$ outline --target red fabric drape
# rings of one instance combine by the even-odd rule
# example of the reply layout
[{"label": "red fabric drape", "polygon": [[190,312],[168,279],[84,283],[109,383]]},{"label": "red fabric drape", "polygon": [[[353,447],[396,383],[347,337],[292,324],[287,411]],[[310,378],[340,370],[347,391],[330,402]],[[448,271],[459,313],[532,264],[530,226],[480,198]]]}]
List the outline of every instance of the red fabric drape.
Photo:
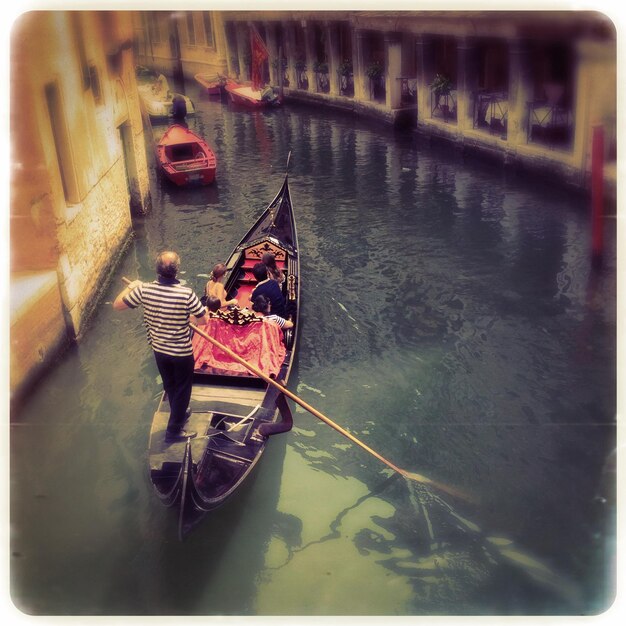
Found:
[{"label": "red fabric drape", "polygon": [[[209,319],[209,323],[201,329],[267,375],[278,373],[286,353],[286,349],[282,341],[282,331],[278,325],[272,322],[261,322],[240,326],[233,325],[219,319]],[[212,373],[234,375],[238,376],[250,374],[247,369],[218,348],[199,335],[195,334],[192,339],[195,362],[195,369]]]},{"label": "red fabric drape", "polygon": [[257,30],[253,28],[251,30],[251,68],[252,88],[255,90],[260,90],[263,85],[263,79],[262,75],[263,63],[268,59],[269,54],[265,45]]}]

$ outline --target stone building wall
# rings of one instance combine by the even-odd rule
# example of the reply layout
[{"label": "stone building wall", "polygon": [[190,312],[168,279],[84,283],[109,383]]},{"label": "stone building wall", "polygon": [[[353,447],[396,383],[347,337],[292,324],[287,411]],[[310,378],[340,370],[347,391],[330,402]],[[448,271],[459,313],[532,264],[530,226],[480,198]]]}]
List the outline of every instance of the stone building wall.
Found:
[{"label": "stone building wall", "polygon": [[100,296],[111,269],[130,238],[132,212],[142,213],[151,209],[149,175],[141,111],[137,94],[130,14],[111,12],[40,11],[23,14],[14,25],[11,43],[11,127],[12,161],[10,226],[11,264],[11,394],[19,396],[65,345],[79,337]]},{"label": "stone building wall", "polygon": [[125,180],[124,166],[120,157],[112,166],[98,183],[90,191],[83,202],[81,209],[71,218],[58,225],[59,242],[62,253],[59,260],[59,277],[61,289],[74,333],[79,335],[86,319],[91,313],[94,305],[99,302],[99,295],[106,282],[106,277],[120,254],[131,229],[128,193]]}]

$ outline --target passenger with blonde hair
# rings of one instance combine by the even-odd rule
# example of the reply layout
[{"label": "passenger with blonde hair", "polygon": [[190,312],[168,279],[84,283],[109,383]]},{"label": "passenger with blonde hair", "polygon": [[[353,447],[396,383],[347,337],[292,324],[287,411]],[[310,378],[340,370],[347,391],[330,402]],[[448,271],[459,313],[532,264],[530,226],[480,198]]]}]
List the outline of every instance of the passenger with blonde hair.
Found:
[{"label": "passenger with blonde hair", "polygon": [[237,299],[227,300],[227,294],[223,282],[224,277],[226,273],[226,267],[224,263],[219,263],[214,266],[205,288],[205,294],[207,297],[212,296],[219,298],[220,302],[220,308],[232,305],[237,305]]}]

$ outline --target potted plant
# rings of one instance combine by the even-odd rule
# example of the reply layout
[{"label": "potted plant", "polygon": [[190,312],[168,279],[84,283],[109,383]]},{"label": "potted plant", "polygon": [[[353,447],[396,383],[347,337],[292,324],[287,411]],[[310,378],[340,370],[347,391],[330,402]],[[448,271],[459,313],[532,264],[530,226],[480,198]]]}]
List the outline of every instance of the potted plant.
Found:
[{"label": "potted plant", "polygon": [[369,80],[375,80],[380,78],[384,74],[384,69],[381,63],[377,61],[374,61],[368,65],[365,71],[366,75],[371,79]]},{"label": "potted plant", "polygon": [[436,74],[434,79],[430,86],[431,90],[434,92],[436,97],[445,96],[449,95],[452,89],[452,84],[449,78],[442,74]]},{"label": "potted plant", "polygon": [[321,61],[316,61],[313,65],[313,71],[316,73],[324,74],[328,73],[328,63]]},{"label": "potted plant", "polygon": [[353,84],[352,80],[353,72],[353,65],[351,60],[346,59],[337,67],[337,72],[339,77],[340,91],[341,95],[353,95]]},{"label": "potted plant", "polygon": [[349,60],[344,60],[338,67],[337,72],[338,70],[339,75],[344,76],[349,76],[353,71],[353,65],[351,61]]},{"label": "potted plant", "polygon": [[374,98],[381,96],[382,87],[380,84],[380,80],[384,73],[384,66],[378,61],[374,61],[366,67],[365,72],[370,81],[370,96]]},{"label": "potted plant", "polygon": [[[445,121],[450,115],[450,109],[448,101],[448,97],[452,90],[452,84],[450,80],[447,76],[438,73],[430,85],[431,91],[434,93],[436,101],[435,108],[439,107],[443,114]],[[439,102],[443,96],[443,103]]]}]

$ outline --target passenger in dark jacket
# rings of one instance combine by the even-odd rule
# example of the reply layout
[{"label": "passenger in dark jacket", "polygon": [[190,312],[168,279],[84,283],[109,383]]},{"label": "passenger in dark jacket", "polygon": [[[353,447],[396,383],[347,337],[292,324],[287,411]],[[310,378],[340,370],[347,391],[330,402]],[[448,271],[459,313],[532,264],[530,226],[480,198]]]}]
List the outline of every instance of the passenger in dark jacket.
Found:
[{"label": "passenger in dark jacket", "polygon": [[281,317],[286,317],[286,309],[285,300],[281,288],[277,282],[269,277],[267,268],[264,263],[258,263],[253,267],[252,271],[258,283],[251,294],[252,302],[258,295],[263,295],[269,299],[271,303],[271,309],[273,313]]}]

